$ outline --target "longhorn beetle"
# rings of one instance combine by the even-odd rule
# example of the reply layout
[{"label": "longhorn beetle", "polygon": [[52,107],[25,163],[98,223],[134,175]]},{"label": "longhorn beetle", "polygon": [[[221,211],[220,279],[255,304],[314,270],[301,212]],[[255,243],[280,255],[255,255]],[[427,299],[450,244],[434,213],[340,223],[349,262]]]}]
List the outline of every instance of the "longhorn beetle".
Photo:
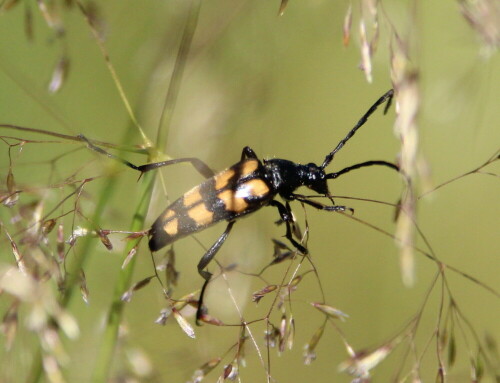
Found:
[{"label": "longhorn beetle", "polygon": [[[198,232],[221,221],[227,221],[227,226],[224,232],[202,257],[197,266],[199,274],[203,277],[204,283],[200,293],[196,318],[197,322],[203,315],[203,299],[206,287],[212,275],[206,268],[226,240],[237,220],[266,206],[277,207],[281,219],[286,225],[286,237],[302,254],[307,254],[307,249],[295,240],[292,235],[293,216],[288,202],[296,200],[320,210],[339,211],[353,210],[345,206],[335,205],[327,184],[327,180],[336,178],[353,170],[374,165],[386,166],[399,172],[398,166],[390,162],[375,160],[362,162],[333,173],[326,173],[325,169],[331,162],[336,154],[377,109],[381,105],[387,101],[384,113],[389,109],[394,93],[392,88],[376,101],[349,132],[325,158],[320,166],[313,163],[302,165],[283,159],[259,159],[254,151],[247,146],[243,149],[240,161],[228,168],[216,174],[203,162],[196,158],[183,158],[137,166],[119,158],[94,145],[84,137],[80,137],[91,149],[115,159],[142,173],[161,167],[184,162],[190,162],[198,172],[206,178],[204,182],[190,190],[167,207],[155,221],[147,232],[150,250],[154,252],[182,238]],[[330,199],[332,206],[321,204],[295,192],[302,185]],[[284,200],[285,204],[274,199],[278,195]]]}]

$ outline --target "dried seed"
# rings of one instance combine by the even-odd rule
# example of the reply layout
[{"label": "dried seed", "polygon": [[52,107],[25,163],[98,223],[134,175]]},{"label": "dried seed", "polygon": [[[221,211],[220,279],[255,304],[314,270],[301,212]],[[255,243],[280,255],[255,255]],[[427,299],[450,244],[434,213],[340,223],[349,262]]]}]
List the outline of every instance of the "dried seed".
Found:
[{"label": "dried seed", "polygon": [[124,269],[134,257],[136,255],[138,247],[138,245],[135,245],[128,253],[125,259],[122,264],[121,268]]},{"label": "dried seed", "polygon": [[288,3],[288,0],[281,0],[280,6],[279,10],[278,15],[281,16],[283,15]]},{"label": "dried seed", "polygon": [[257,303],[266,295],[276,290],[279,287],[276,285],[268,285],[262,289],[252,294],[252,301]]},{"label": "dried seed", "polygon": [[209,324],[217,326],[223,326],[224,324],[221,320],[212,316],[208,314],[205,313],[201,315],[199,319],[203,322]]},{"label": "dried seed", "polygon": [[174,308],[172,310],[174,317],[181,328],[186,334],[187,335],[192,338],[195,338],[195,333],[193,328],[187,321],[181,314],[179,314],[181,313]]},{"label": "dried seed", "polygon": [[352,25],[352,3],[350,3],[348,9],[344,18],[343,29],[343,44],[346,48],[348,46],[350,39],[350,33]]},{"label": "dried seed", "polygon": [[359,32],[361,43],[361,68],[365,74],[366,79],[370,84],[372,81],[372,71],[371,54],[370,45],[367,40],[366,29],[363,19],[360,23],[360,27]]},{"label": "dried seed", "polygon": [[156,276],[150,276],[139,281],[132,285],[126,292],[122,294],[121,299],[121,300],[126,302],[130,302],[131,299],[134,292],[144,287],[149,284],[149,282]]},{"label": "dried seed", "polygon": [[112,250],[113,248],[113,246],[107,235],[105,231],[101,230],[99,230],[98,229],[97,234],[99,238],[103,244],[108,250]]},{"label": "dried seed", "polygon": [[348,315],[337,309],[331,306],[319,303],[313,302],[312,301],[311,305],[316,308],[330,317],[344,321],[348,316]]},{"label": "dried seed", "polygon": [[80,291],[82,295],[82,298],[87,305],[89,302],[89,291],[87,286],[86,277],[83,269],[80,269]]},{"label": "dried seed", "polygon": [[63,55],[58,61],[55,66],[52,75],[51,79],[48,86],[48,91],[53,94],[59,91],[63,86],[68,74],[69,68],[69,58]]},{"label": "dried seed", "polygon": [[172,312],[172,309],[170,308],[165,308],[161,310],[160,314],[154,323],[162,325],[165,325],[168,318]]},{"label": "dried seed", "polygon": [[45,235],[49,234],[54,228],[56,224],[56,219],[50,219],[43,222],[41,228],[42,234]]},{"label": "dried seed", "polygon": [[324,332],[325,325],[321,325],[316,331],[311,338],[309,342],[305,345],[303,357],[304,357],[304,364],[309,365],[316,359],[316,354],[315,349]]},{"label": "dried seed", "polygon": [[218,366],[221,360],[221,358],[215,358],[210,360],[201,366],[194,372],[190,382],[188,383],[198,383],[202,381],[208,373],[210,373],[214,368]]}]

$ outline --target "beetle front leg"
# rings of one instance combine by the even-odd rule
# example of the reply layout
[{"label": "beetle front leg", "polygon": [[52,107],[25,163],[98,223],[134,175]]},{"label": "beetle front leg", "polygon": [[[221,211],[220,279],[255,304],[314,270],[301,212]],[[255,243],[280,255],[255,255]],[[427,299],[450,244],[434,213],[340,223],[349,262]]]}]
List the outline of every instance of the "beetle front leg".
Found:
[{"label": "beetle front leg", "polygon": [[351,208],[346,206],[338,205],[328,206],[315,201],[309,199],[304,196],[296,194],[291,194],[290,199],[298,201],[311,206],[319,210],[332,211],[338,211],[342,212],[349,211],[353,214],[354,214],[354,209]]},{"label": "beetle front leg", "polygon": [[199,325],[199,320],[203,313],[203,303],[205,291],[208,284],[213,274],[206,270],[204,270],[208,265],[214,257],[227,238],[234,224],[234,221],[228,224],[225,231],[211,247],[203,256],[200,260],[197,267],[198,268],[198,272],[205,280],[200,293],[200,297],[198,302],[198,306],[196,314],[196,324]]}]

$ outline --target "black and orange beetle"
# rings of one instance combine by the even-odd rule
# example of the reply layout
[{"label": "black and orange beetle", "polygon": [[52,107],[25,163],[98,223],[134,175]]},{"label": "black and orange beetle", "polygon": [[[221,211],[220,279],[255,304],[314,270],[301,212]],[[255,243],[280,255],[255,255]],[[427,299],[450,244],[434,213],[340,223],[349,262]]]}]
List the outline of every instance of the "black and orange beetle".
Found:
[{"label": "black and orange beetle", "polygon": [[[201,291],[198,305],[197,320],[201,317],[204,291],[212,275],[206,268],[227,238],[236,220],[248,215],[265,206],[273,206],[277,208],[281,219],[286,225],[286,237],[300,253],[306,254],[308,250],[292,237],[292,213],[288,202],[296,200],[320,210],[333,211],[353,210],[345,206],[335,205],[329,191],[327,180],[336,178],[350,171],[368,166],[381,165],[399,171],[399,167],[392,163],[378,160],[359,163],[333,173],[325,173],[325,169],[331,162],[335,155],[367,120],[381,104],[387,102],[384,113],[389,109],[394,93],[392,89],[378,99],[349,132],[325,158],[320,166],[313,163],[304,165],[281,159],[268,159],[260,160],[252,149],[248,146],[243,149],[240,162],[216,174],[204,163],[196,158],[183,158],[137,166],[126,161],[122,161],[128,166],[143,173],[161,167],[183,162],[190,162],[200,174],[207,178],[204,182],[193,188],[167,207],[155,221],[147,233],[149,237],[149,249],[154,252],[182,238],[198,232],[222,221],[228,222],[225,231],[203,256],[198,264],[198,271],[205,281]],[[294,192],[302,185],[330,199],[333,205],[326,206]],[[91,144],[83,137],[92,149],[116,159],[116,157]],[[285,201],[285,205],[275,199],[278,194]]]}]

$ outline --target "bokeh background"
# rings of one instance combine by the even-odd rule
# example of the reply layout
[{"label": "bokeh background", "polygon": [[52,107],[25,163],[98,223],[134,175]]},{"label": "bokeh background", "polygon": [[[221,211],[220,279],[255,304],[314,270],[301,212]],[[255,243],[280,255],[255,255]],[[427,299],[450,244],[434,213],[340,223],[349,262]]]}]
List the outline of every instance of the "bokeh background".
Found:
[{"label": "bokeh background", "polygon": [[[388,20],[392,22],[402,38],[412,42],[410,57],[418,72],[422,97],[419,118],[420,149],[435,186],[478,167],[498,150],[500,138],[499,122],[500,61],[497,53],[487,55],[479,37],[462,16],[457,2],[416,2],[384,1],[380,11],[380,43],[373,59],[373,83],[369,84],[359,67],[360,55],[358,32],[359,3],[353,2],[353,28],[350,45],[342,45],[342,27],[349,2],[290,1],[283,16],[278,16],[278,1],[239,2],[219,0],[203,4],[164,150],[172,157],[198,156],[216,170],[237,162],[244,146],[250,145],[260,157],[286,158],[300,163],[321,162],[370,105],[391,86],[389,70]],[[123,141],[131,123],[94,37],[78,9],[61,12],[66,32],[64,39],[56,39],[33,3],[33,42],[25,36],[25,4],[19,4],[0,16],[0,122],[74,135],[81,133],[92,139],[125,145],[142,144],[136,130]],[[340,215],[306,209],[311,236],[308,245],[328,302],[349,315],[348,321],[337,323],[355,350],[376,348],[398,333],[419,310],[436,272],[436,264],[416,254],[416,285],[409,289],[402,284],[397,247],[391,238]],[[186,17],[187,3],[147,1],[113,1],[98,4],[104,43],[126,94],[147,134],[154,139]],[[438,257],[499,292],[498,272],[500,264],[498,177],[475,174],[453,182],[418,201],[418,224]],[[112,368],[113,376],[127,375],[134,350],[149,359],[152,372],[138,377],[137,381],[186,382],[201,364],[224,353],[238,338],[239,328],[206,326],[195,328],[197,339],[189,339],[171,318],[165,327],[153,323],[164,304],[157,282],[137,292],[125,308],[121,337]],[[81,208],[90,215],[105,178],[116,175],[119,187],[100,222],[103,229],[128,230],[136,199],[137,174],[129,169],[109,170],[111,161],[87,150],[77,150],[57,161],[53,169],[48,161],[83,145],[67,142],[55,144],[30,144],[12,151],[17,186],[24,188],[52,185],[83,167],[78,176],[103,176],[87,186]],[[90,300],[86,305],[77,293],[67,308],[81,326],[78,340],[63,339],[68,357],[63,370],[67,382],[89,382],[115,285],[123,260],[124,235],[113,235],[114,251],[108,251],[96,240],[91,259],[84,265]],[[296,329],[294,349],[281,355],[270,349],[271,377],[282,382],[322,381],[349,382],[352,378],[336,369],[349,355],[332,325],[328,325],[317,349],[317,360],[310,366],[303,365],[303,348],[324,319],[308,302],[322,300],[317,281],[310,273],[292,298]],[[217,258],[223,264],[236,263],[241,271],[257,272],[272,259],[272,238],[280,238],[284,229],[273,224],[277,217],[275,209],[265,209],[238,223]],[[397,160],[400,143],[393,133],[394,113],[393,109],[385,117],[379,111],[336,157],[330,171],[370,159]],[[500,334],[500,298],[459,275],[447,274],[453,297],[481,340],[487,332],[498,341]],[[404,185],[390,170],[374,168],[361,170],[331,182],[332,194],[397,202]],[[26,381],[38,342],[36,336],[27,330],[20,314],[18,333],[10,351],[1,349],[1,382]],[[434,287],[415,338],[419,354],[429,347],[420,363],[423,381],[435,379],[437,366],[434,340],[427,346],[438,321],[441,285]],[[195,267],[204,250],[197,242],[189,238],[176,242],[177,268],[181,272],[177,297],[197,289],[201,283]],[[271,299],[266,297],[258,306],[251,302],[251,293],[263,287],[264,281],[230,272],[230,285],[247,320],[263,317]],[[378,204],[339,198],[338,202],[355,208],[355,216],[389,232],[394,232],[394,208]],[[469,333],[467,343],[457,334],[456,345],[457,363],[448,371],[449,382],[470,382],[470,360],[477,347]],[[186,165],[162,170],[169,197],[174,199],[202,179]],[[206,300],[210,313],[232,323],[238,320],[224,282],[212,284]],[[374,382],[391,381],[401,368],[408,373],[410,364],[403,361],[403,344],[374,371]],[[265,382],[267,375],[250,340],[246,344],[247,367],[240,370],[242,382]],[[70,61],[67,79],[57,94],[47,93],[51,73],[64,50]],[[151,274],[151,260],[144,242],[138,255],[134,281]],[[20,195],[23,202],[43,197],[53,204],[65,196],[54,187],[51,192],[33,191]],[[158,187],[146,222],[148,226],[164,208],[167,198]],[[221,224],[196,236],[208,248],[223,230]],[[266,273],[266,280],[278,284],[287,268],[282,264]],[[1,238],[0,263],[13,264],[9,243]],[[267,363],[267,352],[263,340],[263,324],[251,328]],[[1,175],[3,183],[8,171],[8,147],[2,144]],[[35,139],[48,137],[3,129],[1,135]],[[120,153],[134,163],[144,163],[144,156]],[[205,379],[215,383],[221,372],[221,365]],[[7,295],[0,296],[0,307],[5,311],[10,301]],[[3,206],[0,217],[7,224],[10,212]],[[294,208],[303,227],[304,215],[299,205]],[[273,323],[279,324],[280,312],[273,313]],[[498,173],[498,163],[486,169]]]}]

